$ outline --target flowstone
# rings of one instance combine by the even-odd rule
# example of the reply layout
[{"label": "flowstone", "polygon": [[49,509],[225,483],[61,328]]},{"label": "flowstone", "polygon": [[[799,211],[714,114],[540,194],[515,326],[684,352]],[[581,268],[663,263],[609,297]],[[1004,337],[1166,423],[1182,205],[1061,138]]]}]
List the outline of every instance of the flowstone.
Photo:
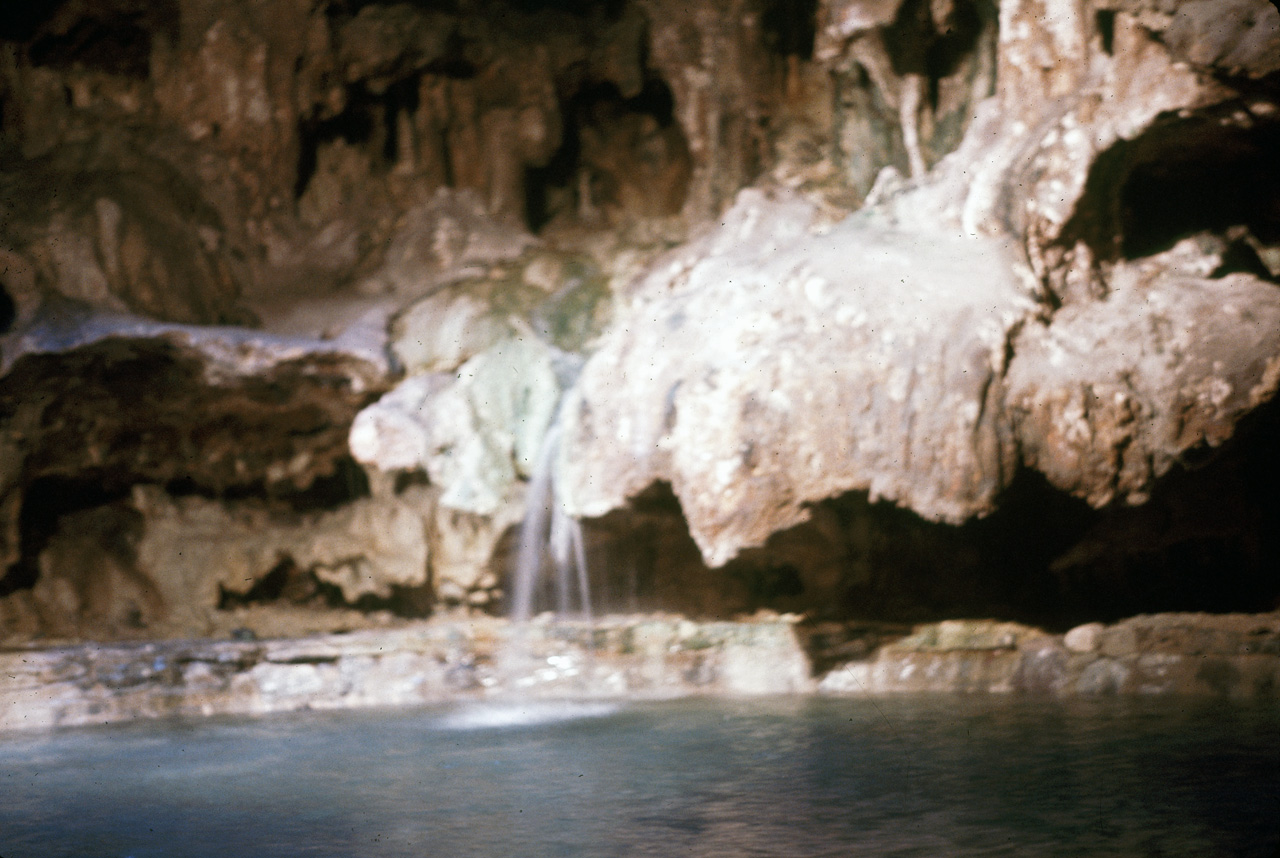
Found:
[{"label": "flowstone", "polygon": [[[1094,620],[1147,609],[1265,610],[1274,604],[1273,447],[1280,368],[1280,166],[1280,12],[1268,0],[895,0],[402,3],[295,0],[58,0],[0,15],[0,620],[7,641],[46,635],[202,634],[270,610],[368,611],[340,620],[353,628],[386,612],[497,611],[535,456],[563,394],[564,439],[553,479],[583,523],[584,553],[617,604],[725,617],[762,608],[936,618],[957,607],[1010,616],[1072,602]],[[212,569],[173,565],[182,587],[136,569],[160,528],[172,544],[195,519],[234,521],[251,510],[269,539],[243,564],[208,525]],[[135,492],[155,498],[140,524]],[[227,524],[243,549],[253,528]]]}]

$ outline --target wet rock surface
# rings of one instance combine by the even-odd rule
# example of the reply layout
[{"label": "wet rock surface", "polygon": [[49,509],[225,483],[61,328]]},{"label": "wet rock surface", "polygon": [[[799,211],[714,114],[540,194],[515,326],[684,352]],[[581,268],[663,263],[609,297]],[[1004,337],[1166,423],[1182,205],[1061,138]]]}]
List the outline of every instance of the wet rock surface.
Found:
[{"label": "wet rock surface", "polygon": [[[585,519],[586,551],[605,606],[726,618],[763,608],[810,613],[816,621],[914,622],[963,612],[1063,627],[1153,610],[1269,611],[1276,605],[1275,395],[1280,379],[1280,170],[1280,14],[1270,2],[820,0],[796,5],[768,0],[401,4],[374,2],[65,0],[30,6],[0,22],[0,636],[6,643],[337,631],[454,609],[495,614],[505,606],[515,533],[547,435],[560,437],[550,502]],[[1035,675],[1055,675],[1061,648],[1048,647]],[[1120,668],[1106,662],[1091,683],[1117,684]]]},{"label": "wet rock surface", "polygon": [[[1280,683],[1280,619],[1273,615],[1150,615],[1064,637],[1017,623],[957,620],[917,627],[908,634],[887,627],[797,628],[794,618],[759,618],[743,622],[694,622],[673,616],[609,617],[593,624],[540,618],[523,626],[483,617],[283,640],[193,640],[0,651],[0,730],[39,730],[149,718],[418,705],[458,700],[647,699],[702,695],[821,694],[857,696],[918,693],[1027,694],[1048,699],[1080,695],[1155,695],[1271,699]],[[810,672],[822,659],[838,661],[833,669]],[[861,645],[867,645],[853,660],[839,660]]]},{"label": "wet rock surface", "polygon": [[988,621],[950,621],[923,627],[859,660],[845,663],[825,674],[818,687],[822,693],[859,695],[897,693],[946,692],[1003,693],[1187,695],[1272,699],[1280,679],[1280,623],[1275,615],[1231,615],[1169,614],[1139,616],[1113,625],[1091,624],[1073,629],[1064,636],[1050,635],[1034,627]]},{"label": "wet rock surface", "polygon": [[612,618],[593,624],[538,620],[523,627],[483,618],[288,640],[240,641],[175,641],[0,652],[0,730],[31,730],[181,715],[256,714],[285,711],[415,705],[461,699],[665,698],[712,694],[749,695],[805,692],[812,687],[804,655],[797,645],[790,621],[748,623],[696,623],[673,617]]}]

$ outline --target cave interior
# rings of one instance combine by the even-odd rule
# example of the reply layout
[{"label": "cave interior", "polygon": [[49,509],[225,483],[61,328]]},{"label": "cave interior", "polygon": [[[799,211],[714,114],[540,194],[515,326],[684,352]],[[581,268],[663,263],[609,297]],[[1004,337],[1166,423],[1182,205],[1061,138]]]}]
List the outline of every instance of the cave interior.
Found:
[{"label": "cave interior", "polygon": [[[311,44],[279,57],[283,36],[233,61],[274,65],[261,76],[273,86],[293,74],[293,92],[268,94],[278,116],[256,133],[230,127],[207,105],[174,89],[198,54],[191,33],[226,13],[227,28],[261,26],[240,2],[210,11],[193,2],[37,0],[0,15],[0,188],[7,213],[28,188],[53,188],[49,175],[111,158],[111,139],[176,169],[210,199],[219,235],[208,244],[229,261],[201,269],[202,282],[235,282],[232,297],[177,302],[151,294],[188,276],[174,264],[107,308],[180,323],[266,325],[266,315],[250,306],[280,282],[285,301],[309,283],[327,300],[358,292],[413,204],[441,188],[474,191],[497,221],[545,246],[583,257],[597,247],[637,246],[654,255],[714,219],[741,186],[785,178],[836,207],[855,208],[872,189],[868,164],[910,175],[913,144],[932,166],[961,140],[958,99],[992,92],[994,3],[958,1],[944,23],[924,0],[902,1],[874,51],[852,52],[831,68],[815,47],[831,4],[808,0],[743,0],[704,33],[692,16],[675,29],[689,40],[721,38],[723,51],[656,42],[664,3],[635,0],[330,0],[310,4]],[[949,526],[855,490],[810,504],[810,520],[712,570],[702,561],[670,484],[654,483],[624,509],[582,522],[595,609],[727,618],[764,610],[803,615],[815,622],[906,624],[960,616],[1019,620],[1054,630],[1152,612],[1266,612],[1280,608],[1280,409],[1273,401],[1250,412],[1226,443],[1190,450],[1141,505],[1092,508],[1028,468],[1019,469],[988,516]],[[345,449],[352,416],[382,391],[298,362],[266,376],[209,385],[207,371],[179,348],[110,338],[91,345],[6,358],[0,400],[5,448],[22,448],[21,464],[6,476],[3,512],[11,521],[0,601],[36,590],[56,545],[91,535],[102,554],[77,575],[137,565],[143,523],[132,499],[143,486],[171,499],[256,509],[278,521],[313,520],[362,502],[431,492],[432,480],[421,468],[382,486]],[[1235,84],[1243,94],[1210,108],[1174,111],[1097,155],[1060,244],[1084,243],[1098,269],[1157,255],[1190,238],[1221,256],[1212,278],[1244,272],[1280,286],[1280,78],[1273,74]],[[247,588],[217,587],[215,611],[273,605],[416,618],[454,609],[502,613],[520,526],[506,520],[487,560],[491,600],[443,599],[425,578],[354,597],[286,552],[276,556]],[[7,261],[0,273],[0,333],[55,327],[94,295],[64,296]],[[885,82],[924,77],[919,129],[904,133],[901,91]],[[0,234],[0,251],[29,239],[48,212],[34,205]],[[682,49],[725,62],[696,87],[679,78]],[[39,639],[103,633],[87,619],[84,630],[40,622],[20,634]],[[141,602],[108,627],[121,636],[148,634]],[[1103,52],[1117,43],[1117,11],[1107,8],[1093,21]],[[292,236],[297,264],[273,261],[272,235]],[[91,615],[94,588],[84,581],[72,609]],[[351,238],[332,258],[314,250],[333,234]],[[307,467],[281,471],[306,450]]]}]

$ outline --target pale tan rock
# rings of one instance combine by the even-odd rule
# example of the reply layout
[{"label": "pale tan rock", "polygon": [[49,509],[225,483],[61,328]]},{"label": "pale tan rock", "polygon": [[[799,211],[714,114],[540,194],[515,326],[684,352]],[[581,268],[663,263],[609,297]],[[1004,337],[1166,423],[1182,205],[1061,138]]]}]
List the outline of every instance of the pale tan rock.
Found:
[{"label": "pale tan rock", "polygon": [[518,524],[523,513],[523,502],[518,496],[493,515],[480,515],[455,510],[442,504],[437,506],[432,523],[432,572],[441,602],[454,604],[471,599],[476,593],[487,593],[486,603],[500,583],[498,575],[510,570],[495,569],[499,545],[505,534]]},{"label": "pale tan rock", "polygon": [[1001,243],[940,233],[904,232],[853,219],[828,230],[814,227],[815,209],[803,200],[745,191],[719,229],[653,265],[586,366],[565,410],[566,428],[560,468],[570,511],[595,517],[621,505],[657,480],[670,481],[705,559],[714,566],[806,518],[805,504],[857,488],[910,507],[929,518],[955,522],[989,509],[1012,462],[1013,449],[998,402],[1006,341],[1034,310]]},{"label": "pale tan rock", "polygon": [[1068,631],[1064,636],[1063,643],[1068,650],[1075,653],[1089,653],[1097,651],[1100,645],[1101,636],[1105,627],[1100,623],[1088,623],[1076,627]]},{"label": "pale tan rock", "polygon": [[410,307],[396,320],[393,347],[397,357],[408,372],[416,374],[456,370],[461,364],[494,345],[511,332],[511,325],[504,319],[496,317],[488,303],[470,295],[444,291],[424,299]]},{"label": "pale tan rock", "polygon": [[1274,285],[1243,273],[1215,279],[1185,276],[1156,257],[1145,264],[1122,264],[1114,269],[1108,301],[1066,306],[1047,324],[1029,324],[1016,343],[1008,371],[1007,405],[1016,417],[1024,458],[1058,486],[1102,507],[1116,499],[1144,502],[1156,482],[1193,446],[1218,447],[1231,437],[1239,418],[1275,394],[1276,378],[1271,366],[1280,363],[1280,298]]},{"label": "pale tan rock", "polygon": [[350,438],[353,455],[361,462],[384,471],[422,469],[441,490],[440,504],[453,510],[481,515],[497,515],[509,501],[521,476],[530,476],[544,436],[560,399],[560,388],[549,347],[528,332],[502,340],[463,363],[453,375],[413,375],[354,419]]},{"label": "pale tan rock", "polygon": [[138,490],[134,497],[147,523],[138,547],[137,566],[163,595],[166,612],[152,627],[153,633],[180,632],[207,634],[221,623],[216,615],[223,593],[245,594],[284,560],[340,587],[346,601],[354,602],[363,595],[389,598],[392,587],[419,587],[427,583],[428,553],[425,522],[431,512],[430,494],[413,490],[395,498],[368,498],[331,513],[281,518],[254,506],[229,507],[192,497],[174,502],[159,492]]}]

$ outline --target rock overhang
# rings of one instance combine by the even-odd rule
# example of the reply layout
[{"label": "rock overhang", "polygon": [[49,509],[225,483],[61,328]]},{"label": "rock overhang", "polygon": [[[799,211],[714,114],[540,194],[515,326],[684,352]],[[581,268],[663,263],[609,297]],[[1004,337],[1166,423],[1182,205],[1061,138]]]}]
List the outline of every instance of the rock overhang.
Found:
[{"label": "rock overhang", "polygon": [[659,263],[635,290],[585,368],[568,406],[561,469],[568,506],[578,515],[601,515],[658,480],[671,483],[705,557],[712,566],[806,518],[805,505],[854,489],[911,507],[928,519],[956,522],[989,510],[1013,469],[1017,451],[1001,408],[1000,382],[1012,336],[1039,311],[1006,241],[945,233],[905,231],[859,216],[821,227],[813,208],[795,197],[746,191],[718,229]]}]

